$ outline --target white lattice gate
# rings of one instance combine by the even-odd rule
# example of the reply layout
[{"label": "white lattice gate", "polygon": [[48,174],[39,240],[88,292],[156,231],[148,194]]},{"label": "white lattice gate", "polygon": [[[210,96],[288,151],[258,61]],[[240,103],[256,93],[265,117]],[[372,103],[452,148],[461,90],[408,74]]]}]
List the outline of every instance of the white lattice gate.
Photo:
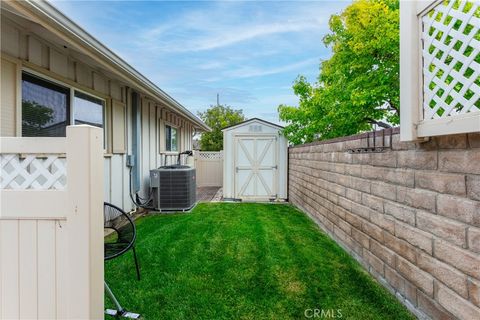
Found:
[{"label": "white lattice gate", "polygon": [[197,178],[197,187],[201,187],[212,186],[221,187],[223,183],[223,152],[221,151],[216,152],[212,151],[195,151],[194,155],[196,172]]},{"label": "white lattice gate", "polygon": [[0,319],[103,319],[103,133],[101,129],[89,126],[72,126],[67,128],[67,138],[0,138],[0,159],[1,165],[0,190]]}]

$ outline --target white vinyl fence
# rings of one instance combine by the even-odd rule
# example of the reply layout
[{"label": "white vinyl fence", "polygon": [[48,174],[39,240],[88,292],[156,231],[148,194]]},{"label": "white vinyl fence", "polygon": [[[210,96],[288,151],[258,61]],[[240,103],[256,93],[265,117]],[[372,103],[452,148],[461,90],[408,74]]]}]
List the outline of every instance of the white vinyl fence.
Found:
[{"label": "white vinyl fence", "polygon": [[407,141],[430,136],[480,131],[480,17],[479,12],[480,0],[452,0],[428,1],[400,1],[400,40],[401,118],[401,139]]},{"label": "white vinyl fence", "polygon": [[84,125],[67,127],[67,138],[50,138],[0,137],[1,184],[0,195],[0,319],[103,319],[103,276],[103,133],[102,129]]},{"label": "white vinyl fence", "polygon": [[197,183],[197,187],[221,187],[223,183],[223,151],[194,151],[194,158],[196,171]]}]

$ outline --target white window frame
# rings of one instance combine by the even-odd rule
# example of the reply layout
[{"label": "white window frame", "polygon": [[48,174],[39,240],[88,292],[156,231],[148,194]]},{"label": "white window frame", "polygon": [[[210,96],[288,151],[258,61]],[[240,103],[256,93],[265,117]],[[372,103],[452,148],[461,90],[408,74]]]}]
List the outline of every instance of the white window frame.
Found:
[{"label": "white window frame", "polygon": [[103,125],[102,130],[103,128],[104,147],[104,151],[107,151],[108,144],[107,135],[107,109],[106,111],[107,100],[103,98],[80,89],[70,86],[70,99],[71,103],[70,110],[71,116],[70,114],[71,124],[74,125],[75,123],[74,111],[75,105],[74,107],[75,91],[90,96],[103,102],[103,108],[102,112],[103,116]]},{"label": "white window frame", "polygon": [[[179,149],[181,148],[180,141],[180,127],[178,126],[176,126],[168,122],[165,122],[164,124],[165,144],[165,153],[169,154],[177,154],[182,151]],[[167,150],[166,135],[166,133],[167,127],[170,127],[176,130],[177,134],[177,151]]]}]

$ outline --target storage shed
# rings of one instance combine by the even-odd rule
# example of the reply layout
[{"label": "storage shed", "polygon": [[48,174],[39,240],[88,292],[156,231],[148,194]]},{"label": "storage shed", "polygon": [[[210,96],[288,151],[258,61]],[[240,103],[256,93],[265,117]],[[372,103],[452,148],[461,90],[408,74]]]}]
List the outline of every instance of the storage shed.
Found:
[{"label": "storage shed", "polygon": [[243,122],[223,129],[224,166],[223,189],[224,199],[252,201],[262,201],[283,200],[287,199],[287,170],[288,144],[287,140],[281,133],[283,127],[257,118],[253,118]]}]

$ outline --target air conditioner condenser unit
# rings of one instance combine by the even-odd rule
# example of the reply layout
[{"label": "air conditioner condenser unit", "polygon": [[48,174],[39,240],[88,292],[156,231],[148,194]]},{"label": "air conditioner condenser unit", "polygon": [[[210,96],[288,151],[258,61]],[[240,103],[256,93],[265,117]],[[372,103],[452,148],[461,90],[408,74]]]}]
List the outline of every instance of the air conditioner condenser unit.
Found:
[{"label": "air conditioner condenser unit", "polygon": [[196,169],[191,167],[182,165],[174,165],[170,166],[163,166],[156,169],[150,170],[150,185],[153,196],[153,206],[160,211],[185,211],[190,209],[196,204]]}]

